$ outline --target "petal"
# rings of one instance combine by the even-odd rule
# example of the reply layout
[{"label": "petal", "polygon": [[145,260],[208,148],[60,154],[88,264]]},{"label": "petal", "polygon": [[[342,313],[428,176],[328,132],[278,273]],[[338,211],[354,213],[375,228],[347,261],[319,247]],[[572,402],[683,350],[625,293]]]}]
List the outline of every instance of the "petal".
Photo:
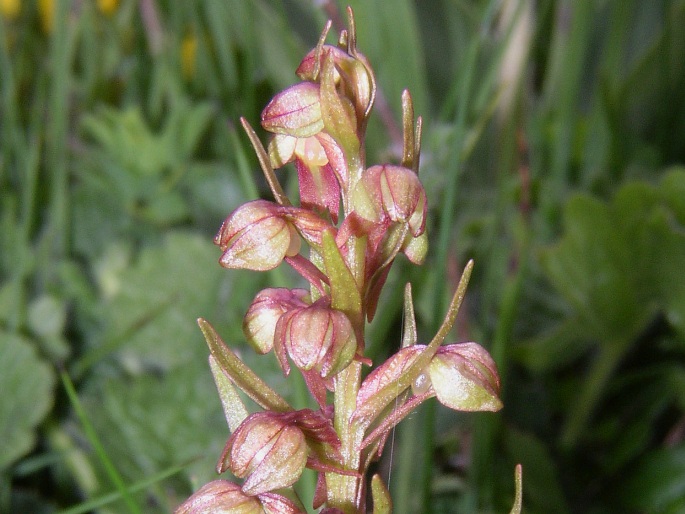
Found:
[{"label": "petal", "polygon": [[306,137],[313,136],[324,128],[322,117],[318,85],[312,82],[302,82],[287,88],[275,96],[264,109],[261,116],[261,121],[263,128],[271,132],[298,137]]},{"label": "petal", "polygon": [[272,167],[276,169],[281,167],[290,162],[294,159],[296,146],[299,140],[297,137],[282,134],[276,134],[269,143],[268,148],[268,153]]}]

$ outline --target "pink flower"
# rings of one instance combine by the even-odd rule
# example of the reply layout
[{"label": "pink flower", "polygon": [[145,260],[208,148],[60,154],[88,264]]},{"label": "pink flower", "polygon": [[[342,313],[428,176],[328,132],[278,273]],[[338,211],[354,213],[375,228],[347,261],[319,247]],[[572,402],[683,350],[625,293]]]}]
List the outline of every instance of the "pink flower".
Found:
[{"label": "pink flower", "polygon": [[426,210],[426,197],[424,189],[415,172],[407,168],[393,165],[373,166],[365,171],[355,189],[352,198],[354,210],[362,218],[375,222],[388,222],[405,223],[414,237],[421,235],[425,231]]},{"label": "pink flower", "polygon": [[281,207],[274,203],[263,200],[255,200],[242,205],[237,209],[224,221],[214,241],[224,252],[220,259],[220,264],[227,268],[233,268],[263,271],[277,267],[286,256],[298,255],[300,245],[300,239],[294,227],[285,220]]},{"label": "pink flower", "polygon": [[229,468],[235,476],[246,479],[241,488],[243,493],[252,496],[289,486],[297,481],[305,467],[308,455],[308,449],[303,432],[280,414],[269,412],[260,412],[248,416],[230,437],[219,462],[217,471],[222,472]]},{"label": "pink flower", "polygon": [[268,353],[273,347],[276,324],[282,315],[290,310],[308,305],[304,300],[309,295],[308,291],[301,289],[269,288],[259,292],[248,309],[243,321],[243,331],[249,343],[261,354]]},{"label": "pink flower", "polygon": [[312,305],[293,309],[281,316],[276,326],[274,340],[277,356],[284,371],[287,375],[290,369],[286,354],[290,357],[298,368],[305,371],[316,369],[323,378],[334,375],[346,367],[353,360],[357,347],[356,335],[349,320],[343,312],[330,308],[328,298],[321,298]]},{"label": "pink flower", "polygon": [[276,134],[272,139],[268,148],[271,165],[275,168],[279,168],[294,160],[298,175],[300,202],[302,207],[329,213],[333,222],[337,222],[341,195],[341,187],[345,187],[347,180],[347,165],[340,149],[335,141],[323,131],[316,135],[304,138],[299,138],[282,134]]},{"label": "pink flower", "polygon": [[428,368],[428,373],[438,401],[449,408],[462,411],[497,411],[502,408],[502,403],[498,396],[500,391],[500,382],[495,362],[486,350],[475,342],[465,342],[440,347],[431,361]]},{"label": "pink flower", "polygon": [[266,493],[256,496],[250,496],[243,493],[239,485],[225,480],[214,480],[197,491],[175,510],[175,514],[215,514],[220,513],[243,514],[303,514],[304,512],[294,501],[281,495],[273,493]]}]

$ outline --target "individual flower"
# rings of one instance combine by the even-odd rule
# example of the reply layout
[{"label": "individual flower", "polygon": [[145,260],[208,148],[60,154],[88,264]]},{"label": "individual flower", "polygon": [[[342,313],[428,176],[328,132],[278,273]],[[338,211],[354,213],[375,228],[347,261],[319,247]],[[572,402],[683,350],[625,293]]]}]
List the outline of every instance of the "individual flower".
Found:
[{"label": "individual flower", "polygon": [[487,351],[481,346],[473,342],[466,342],[447,345],[440,347],[431,361],[428,368],[428,374],[437,398],[444,405],[455,410],[466,411],[497,411],[502,408],[502,403],[498,396],[500,389],[500,382],[495,362]]},{"label": "individual flower", "polygon": [[354,190],[352,200],[354,211],[363,218],[375,222],[393,222],[406,224],[414,237],[418,237],[424,232],[427,208],[425,191],[415,172],[405,167],[393,165],[376,165],[366,170]]},{"label": "individual flower", "polygon": [[285,256],[297,255],[300,247],[300,239],[294,227],[284,219],[283,213],[277,204],[263,200],[256,200],[242,205],[237,209],[224,221],[214,241],[224,252],[220,259],[220,264],[227,268],[247,269],[258,271],[263,271],[275,268],[281,263]]},{"label": "individual flower", "polygon": [[281,316],[276,325],[274,339],[276,353],[282,368],[287,375],[291,371],[286,355],[290,357],[295,365],[303,371],[316,370],[324,378],[334,375],[346,367],[353,359],[357,349],[357,341],[352,324],[343,312],[330,307],[330,301],[326,296],[311,305],[292,309]]},{"label": "individual flower", "polygon": [[241,488],[243,493],[252,496],[290,486],[298,480],[307,463],[308,449],[304,434],[301,429],[278,413],[268,412],[260,412],[248,416],[229,438],[217,468],[220,473],[228,469],[237,477],[246,479]]},{"label": "individual flower", "polygon": [[301,206],[308,209],[315,209],[321,212],[328,212],[333,222],[337,222],[340,203],[340,173],[335,173],[340,166],[334,168],[321,141],[326,133],[320,133],[315,136],[299,138],[283,134],[276,134],[269,144],[269,154],[272,166],[277,169],[294,160],[298,176],[298,181]]},{"label": "individual flower", "polygon": [[[361,385],[357,398],[357,417],[371,419],[409,388],[414,396],[423,400],[435,395],[439,402],[452,409],[462,411],[497,411],[503,406],[499,398],[500,382],[495,363],[487,351],[475,342],[467,342],[440,346],[425,368],[411,372],[411,382],[406,381],[407,375],[421,355],[427,349],[426,345],[416,344],[401,349],[368,375]],[[402,378],[406,379],[401,388],[397,384]],[[403,410],[400,405],[397,410]]]},{"label": "individual flower", "polygon": [[308,305],[305,300],[309,293],[303,289],[268,288],[259,292],[254,299],[245,315],[243,322],[243,331],[249,343],[261,354],[268,353],[273,347],[276,324],[282,315],[290,310]]},{"label": "individual flower", "polygon": [[211,514],[220,513],[245,514],[262,514],[263,510],[258,498],[246,495],[241,490],[239,485],[226,480],[215,480],[206,484],[192,495],[182,504],[175,510],[175,514]]},{"label": "individual flower", "polygon": [[175,514],[296,514],[300,514],[304,512],[294,501],[281,495],[273,493],[266,493],[256,496],[250,496],[243,493],[239,485],[226,480],[214,480],[201,488],[197,491],[175,510]]}]

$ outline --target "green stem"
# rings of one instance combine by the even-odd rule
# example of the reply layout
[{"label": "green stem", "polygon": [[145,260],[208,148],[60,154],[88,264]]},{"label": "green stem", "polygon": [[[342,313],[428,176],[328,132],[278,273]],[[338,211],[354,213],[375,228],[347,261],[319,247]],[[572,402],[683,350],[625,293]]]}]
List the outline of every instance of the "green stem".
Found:
[{"label": "green stem", "polygon": [[[354,471],[360,471],[360,448],[364,433],[362,423],[358,420],[353,419],[359,389],[361,381],[361,362],[355,361],[334,378],[334,400],[335,408],[334,427],[341,441],[342,464],[344,468]],[[358,514],[359,508],[361,480],[357,477],[330,473],[326,473],[328,501],[327,506],[337,508],[346,514]]]}]

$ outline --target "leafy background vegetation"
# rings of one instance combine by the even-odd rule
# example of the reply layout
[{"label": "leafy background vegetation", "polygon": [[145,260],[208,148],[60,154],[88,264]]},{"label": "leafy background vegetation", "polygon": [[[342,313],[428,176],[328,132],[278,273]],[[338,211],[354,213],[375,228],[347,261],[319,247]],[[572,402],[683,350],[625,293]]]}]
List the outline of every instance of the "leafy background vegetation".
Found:
[{"label": "leafy background vegetation", "polygon": [[[681,512],[685,507],[685,4],[682,0],[553,0],[314,1],[168,0],[3,0],[0,36],[0,512],[168,512],[199,485],[213,478],[213,466],[228,434],[207,364],[207,351],[194,319],[207,317],[231,345],[242,348],[241,318],[252,296],[265,284],[292,285],[293,276],[280,269],[268,276],[221,270],[211,240],[222,219],[241,202],[267,193],[246,138],[235,127],[241,114],[257,126],[259,111],[273,94],[296,80],[293,71],[329,16],[337,19],[348,2],[357,12],[359,43],[376,70],[381,94],[368,136],[369,163],[396,159],[400,91],[409,87],[425,123],[421,174],[429,196],[431,245],[428,264],[420,269],[403,264],[394,270],[369,336],[370,351],[377,362],[399,345],[401,290],[407,280],[413,281],[421,334],[432,333],[467,258],[475,258],[476,270],[454,340],[475,339],[490,349],[501,368],[505,409],[497,415],[460,415],[428,405],[400,426],[378,468],[388,477],[397,512],[506,512],[512,503],[514,463],[523,462],[526,513]],[[285,382],[270,358],[243,357],[296,404],[303,405],[301,384]],[[309,474],[302,495],[312,494]]]}]

